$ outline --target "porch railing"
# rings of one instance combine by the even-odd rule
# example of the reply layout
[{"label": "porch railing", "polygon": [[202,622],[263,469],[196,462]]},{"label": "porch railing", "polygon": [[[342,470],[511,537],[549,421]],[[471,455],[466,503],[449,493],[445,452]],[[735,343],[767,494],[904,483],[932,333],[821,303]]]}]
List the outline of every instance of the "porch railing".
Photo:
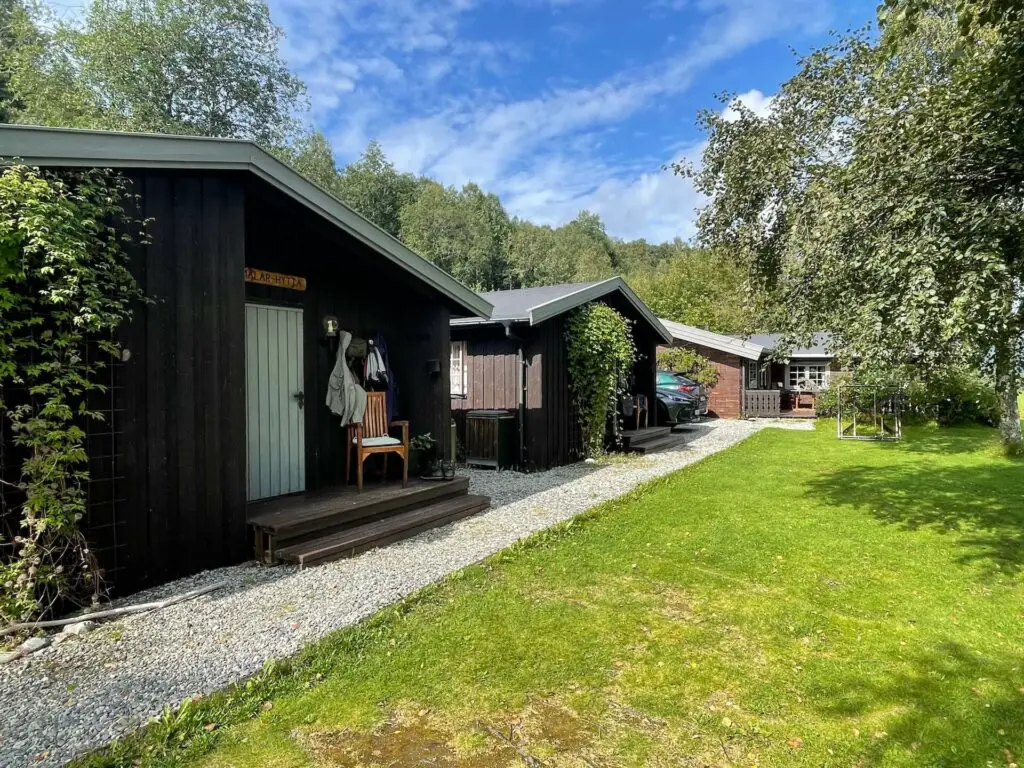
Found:
[{"label": "porch railing", "polygon": [[779,390],[745,390],[743,413],[747,416],[753,417],[774,418],[779,417],[781,412],[781,394]]}]

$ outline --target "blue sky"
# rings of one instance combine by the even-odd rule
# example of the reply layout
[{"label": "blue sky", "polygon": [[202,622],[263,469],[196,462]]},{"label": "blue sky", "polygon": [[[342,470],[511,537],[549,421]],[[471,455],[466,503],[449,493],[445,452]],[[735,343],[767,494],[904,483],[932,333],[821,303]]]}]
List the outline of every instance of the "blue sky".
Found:
[{"label": "blue sky", "polygon": [[687,182],[659,168],[680,156],[699,157],[701,137],[694,124],[698,109],[717,106],[716,94],[726,91],[743,94],[748,105],[759,109],[795,68],[791,47],[804,52],[824,40],[828,30],[859,26],[872,18],[878,0],[397,0],[270,0],[273,17],[286,30],[288,61],[309,85],[313,120],[332,140],[342,164],[360,153],[370,139],[377,139],[397,167],[458,185],[470,180],[499,195],[510,213],[541,223],[560,224],[585,207],[602,215],[610,233],[624,238],[645,237],[654,241],[693,235],[694,209],[700,202]]},{"label": "blue sky", "polygon": [[[718,106],[715,95],[725,91],[741,94],[748,105],[759,110],[795,68],[791,47],[804,52],[825,40],[829,29],[846,29],[872,20],[878,0],[269,0],[273,18],[286,32],[284,51],[290,65],[308,84],[312,122],[331,139],[341,165],[358,156],[370,139],[377,139],[398,168],[459,185],[471,180],[498,194],[510,213],[541,223],[561,224],[586,208],[600,213],[612,235],[656,241],[693,235],[694,208],[701,203],[686,181],[659,169],[679,157],[699,158],[702,138],[694,125],[698,109]],[[67,8],[67,0],[51,4]]]}]

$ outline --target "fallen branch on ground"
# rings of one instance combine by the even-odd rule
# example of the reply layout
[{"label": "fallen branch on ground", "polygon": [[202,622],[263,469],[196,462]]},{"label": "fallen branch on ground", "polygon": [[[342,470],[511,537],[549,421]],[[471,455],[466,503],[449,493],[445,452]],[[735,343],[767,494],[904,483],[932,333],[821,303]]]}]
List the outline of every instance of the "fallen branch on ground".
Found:
[{"label": "fallen branch on ground", "polygon": [[542,768],[543,764],[536,758],[531,755],[510,739],[496,729],[489,725],[483,724],[486,730],[499,740],[511,747],[517,752],[526,765],[532,768]]},{"label": "fallen branch on ground", "polygon": [[226,586],[228,582],[222,581],[163,600],[88,613],[62,619],[12,624],[0,629],[0,637],[21,631],[29,630],[55,628],[86,621],[91,621],[164,608],[175,604],[193,599]]}]

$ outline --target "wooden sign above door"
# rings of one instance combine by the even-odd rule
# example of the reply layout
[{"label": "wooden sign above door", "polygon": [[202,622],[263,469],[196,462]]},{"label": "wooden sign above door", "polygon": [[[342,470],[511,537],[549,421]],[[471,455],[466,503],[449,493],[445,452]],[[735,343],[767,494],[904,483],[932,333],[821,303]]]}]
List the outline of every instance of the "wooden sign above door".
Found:
[{"label": "wooden sign above door", "polygon": [[303,277],[281,274],[260,269],[245,267],[244,272],[246,282],[271,286],[300,291],[306,290],[306,279]]}]

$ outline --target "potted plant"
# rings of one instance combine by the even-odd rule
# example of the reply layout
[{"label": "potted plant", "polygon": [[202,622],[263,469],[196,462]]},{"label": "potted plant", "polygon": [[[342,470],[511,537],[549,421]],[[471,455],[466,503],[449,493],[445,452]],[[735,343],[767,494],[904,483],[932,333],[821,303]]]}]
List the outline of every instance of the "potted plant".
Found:
[{"label": "potted plant", "polygon": [[413,475],[429,473],[435,459],[436,449],[436,442],[430,432],[414,436],[409,442],[410,456],[409,473]]}]

